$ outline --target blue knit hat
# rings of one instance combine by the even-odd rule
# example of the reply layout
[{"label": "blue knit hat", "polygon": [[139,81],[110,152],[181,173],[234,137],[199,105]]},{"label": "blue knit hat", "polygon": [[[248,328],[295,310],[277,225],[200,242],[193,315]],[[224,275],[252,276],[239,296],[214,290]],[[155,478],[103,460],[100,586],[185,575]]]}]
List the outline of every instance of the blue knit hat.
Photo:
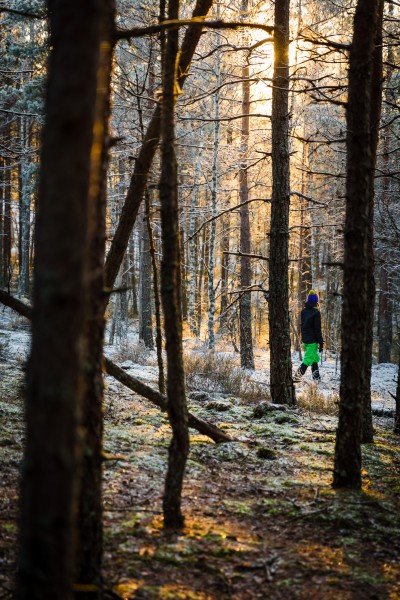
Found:
[{"label": "blue knit hat", "polygon": [[312,291],[311,289],[307,298],[307,302],[318,303],[319,301],[319,297],[316,291],[312,289]]}]

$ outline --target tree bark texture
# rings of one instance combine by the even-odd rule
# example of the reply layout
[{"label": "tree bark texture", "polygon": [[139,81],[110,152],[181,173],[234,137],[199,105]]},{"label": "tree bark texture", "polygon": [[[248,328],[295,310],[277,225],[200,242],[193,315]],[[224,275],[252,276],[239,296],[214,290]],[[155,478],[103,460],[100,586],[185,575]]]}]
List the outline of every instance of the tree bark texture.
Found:
[{"label": "tree bark texture", "polygon": [[366,322],[368,318],[368,243],[369,231],[371,176],[373,165],[370,128],[371,120],[371,97],[372,67],[377,21],[377,6],[375,0],[358,0],[354,22],[354,32],[350,55],[347,115],[347,167],[346,190],[346,214],[344,240],[343,301],[341,328],[342,344],[339,420],[336,439],[333,486],[337,488],[361,488],[361,440],[364,394],[366,383],[366,371],[365,348],[367,341]]},{"label": "tree bark texture", "polygon": [[[181,500],[183,481],[189,447],[188,420],[185,389],[182,342],[181,279],[181,264],[179,230],[178,185],[175,145],[175,105],[178,91],[177,76],[177,61],[179,45],[179,37],[178,30],[172,30],[167,33],[163,71],[163,90],[161,124],[161,163],[160,194],[162,237],[161,296],[163,306],[167,361],[167,409],[172,431],[172,439],[169,449],[168,464],[163,501],[164,523],[165,528],[183,528],[184,518],[181,509]],[[179,0],[169,0],[168,11],[168,20],[178,19],[179,14]]]},{"label": "tree bark texture", "polygon": [[[104,390],[102,369],[103,365],[104,313],[104,266],[106,231],[106,181],[108,161],[109,136],[108,123],[110,108],[110,87],[113,46],[111,41],[115,22],[115,11],[114,0],[101,0],[102,14],[100,28],[100,45],[97,86],[97,92],[91,161],[88,224],[88,259],[89,263],[88,286],[88,306],[85,330],[83,387],[84,391],[81,413],[82,443],[82,457],[77,536],[76,581],[82,587],[78,597],[82,600],[99,600],[102,596],[102,584],[101,575],[103,551],[102,469],[103,421],[103,410]],[[84,591],[86,586],[91,586],[91,591]]]},{"label": "tree bark texture", "polygon": [[31,354],[28,367],[26,412],[27,434],[23,465],[20,537],[20,550],[16,597],[20,599],[41,600],[69,600],[72,596],[74,546],[73,541],[74,516],[77,502],[77,440],[78,408],[82,397],[80,371],[82,355],[80,345],[85,324],[86,292],[87,219],[89,191],[91,182],[90,156],[94,150],[93,141],[102,4],[99,0],[81,5],[79,12],[69,0],[54,0],[47,5],[50,11],[51,49],[46,99],[46,123],[44,129],[41,167],[39,212],[36,223],[35,274]]},{"label": "tree bark texture", "polygon": [[289,16],[290,0],[275,0],[274,67],[272,102],[272,173],[273,183],[272,187],[269,274],[269,317],[271,397],[273,402],[294,405],[296,400],[292,376],[288,285],[288,273],[289,261],[288,257],[290,188],[290,169],[288,136],[289,124],[288,105],[289,83]]},{"label": "tree bark texture", "polygon": [[376,286],[375,281],[374,230],[374,207],[375,185],[375,172],[382,101],[382,90],[383,68],[382,29],[384,0],[378,0],[377,19],[372,65],[371,86],[371,96],[370,101],[371,107],[370,118],[371,154],[370,187],[368,210],[367,265],[367,316],[366,323],[365,366],[366,370],[363,407],[362,434],[362,443],[373,443],[373,430],[371,404],[371,383],[373,340],[373,330]]},{"label": "tree bark texture", "polygon": [[[142,201],[148,174],[160,139],[161,115],[161,108],[158,104],[153,113],[145,135],[144,140],[136,160],[134,169],[125,201],[105,264],[105,283],[107,288],[112,288],[128,244],[130,235],[138,213],[139,207]],[[179,87],[182,88],[187,76],[190,65],[202,31],[201,27],[188,27],[184,38],[179,56],[179,63],[177,69]],[[192,17],[206,16],[212,6],[212,0],[197,0]]]}]

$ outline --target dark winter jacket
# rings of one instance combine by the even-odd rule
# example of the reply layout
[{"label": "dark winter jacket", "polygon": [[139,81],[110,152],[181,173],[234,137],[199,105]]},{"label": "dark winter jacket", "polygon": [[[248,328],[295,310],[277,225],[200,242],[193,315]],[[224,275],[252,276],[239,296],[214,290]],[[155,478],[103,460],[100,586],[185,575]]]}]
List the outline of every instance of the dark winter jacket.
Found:
[{"label": "dark winter jacket", "polygon": [[302,339],[303,343],[317,343],[321,346],[323,346],[323,340],[321,328],[321,314],[315,303],[310,302],[306,302],[304,308],[301,313],[301,325]]}]

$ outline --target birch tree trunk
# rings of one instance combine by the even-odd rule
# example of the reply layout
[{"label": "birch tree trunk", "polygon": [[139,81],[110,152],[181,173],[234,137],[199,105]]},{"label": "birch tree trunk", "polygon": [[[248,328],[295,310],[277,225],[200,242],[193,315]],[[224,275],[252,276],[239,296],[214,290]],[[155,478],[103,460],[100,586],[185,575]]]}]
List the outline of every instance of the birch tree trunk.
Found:
[{"label": "birch tree trunk", "polygon": [[288,271],[289,261],[288,257],[290,189],[290,168],[288,138],[289,117],[288,112],[289,77],[289,16],[290,0],[275,0],[274,67],[272,102],[272,171],[273,183],[272,188],[269,275],[269,326],[271,361],[271,396],[273,402],[294,405],[296,401],[292,376],[288,286]]}]

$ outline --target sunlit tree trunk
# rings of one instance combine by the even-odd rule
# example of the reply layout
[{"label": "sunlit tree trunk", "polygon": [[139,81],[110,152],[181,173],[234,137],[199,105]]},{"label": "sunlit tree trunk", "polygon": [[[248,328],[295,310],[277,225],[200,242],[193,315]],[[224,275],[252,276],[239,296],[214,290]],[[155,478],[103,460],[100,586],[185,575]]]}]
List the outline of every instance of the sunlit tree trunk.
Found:
[{"label": "sunlit tree trunk", "polygon": [[[182,345],[182,333],[180,256],[177,171],[175,148],[175,105],[178,89],[176,67],[178,52],[178,30],[170,30],[167,35],[163,68],[163,93],[161,123],[161,166],[160,193],[163,253],[161,275],[161,293],[164,315],[167,361],[167,410],[173,434],[169,450],[168,465],[163,502],[164,526],[168,528],[181,528],[184,524],[184,518],[181,509],[181,500],[183,480],[189,448],[188,418],[185,391]],[[169,0],[168,19],[177,19],[179,15],[179,0]]]},{"label": "sunlit tree trunk", "polygon": [[230,213],[226,213],[222,218],[222,223],[221,227],[222,229],[221,252],[221,290],[220,313],[220,331],[223,332],[226,328],[227,318],[228,316],[226,312],[229,303],[228,296],[229,263],[230,235]]},{"label": "sunlit tree trunk", "polygon": [[35,274],[32,331],[32,346],[28,369],[26,413],[27,430],[22,483],[20,550],[16,597],[20,600],[71,600],[74,558],[74,518],[78,497],[77,431],[78,411],[82,398],[80,363],[82,359],[81,342],[85,324],[87,293],[86,279],[88,232],[88,201],[91,182],[91,155],[97,148],[93,143],[102,4],[100,0],[81,5],[79,10],[68,0],[49,1],[50,15],[51,46],[46,102],[46,123],[44,129],[40,183],[40,208],[36,223]]},{"label": "sunlit tree trunk", "polygon": [[[219,117],[220,99],[219,88],[220,84],[221,64],[221,60],[220,51],[217,49],[215,70],[216,78],[215,86],[217,90],[214,95],[214,139],[213,144],[212,167],[211,198],[211,216],[215,217],[217,213],[218,174],[219,133],[220,129]],[[216,226],[216,218],[210,224],[209,250],[208,271],[208,301],[209,305],[208,314],[208,347],[211,351],[215,349],[214,318],[216,308],[215,303],[214,275],[215,265],[215,248]],[[217,13],[219,9],[219,5],[217,5]],[[218,44],[220,38],[218,37]]]},{"label": "sunlit tree trunk", "polygon": [[290,328],[288,290],[288,259],[290,188],[290,167],[288,137],[289,116],[288,111],[289,76],[289,14],[290,0],[275,0],[274,67],[272,102],[272,170],[273,184],[272,188],[269,273],[269,327],[271,362],[271,394],[273,402],[295,405],[295,394],[292,376]]},{"label": "sunlit tree trunk", "polygon": [[[242,68],[242,108],[241,129],[241,141],[239,175],[240,225],[240,284],[241,290],[247,290],[251,285],[251,269],[250,256],[245,256],[251,253],[251,241],[249,207],[247,202],[249,198],[248,177],[248,153],[250,126],[250,80],[249,55],[245,55],[245,63]],[[254,370],[254,363],[251,316],[251,291],[244,291],[240,301],[240,345],[241,367]],[[244,16],[248,9],[248,0],[242,0],[241,10]]]},{"label": "sunlit tree trunk", "polygon": [[371,181],[371,172],[373,168],[370,127],[371,121],[371,89],[372,67],[377,21],[377,5],[375,0],[358,0],[354,22],[354,34],[350,54],[347,118],[347,168],[346,191],[346,214],[344,244],[343,290],[341,376],[339,418],[335,449],[334,479],[332,484],[337,488],[353,488],[357,489],[361,487],[361,441],[366,371],[365,348],[367,341],[366,323],[368,318],[368,227]]}]

